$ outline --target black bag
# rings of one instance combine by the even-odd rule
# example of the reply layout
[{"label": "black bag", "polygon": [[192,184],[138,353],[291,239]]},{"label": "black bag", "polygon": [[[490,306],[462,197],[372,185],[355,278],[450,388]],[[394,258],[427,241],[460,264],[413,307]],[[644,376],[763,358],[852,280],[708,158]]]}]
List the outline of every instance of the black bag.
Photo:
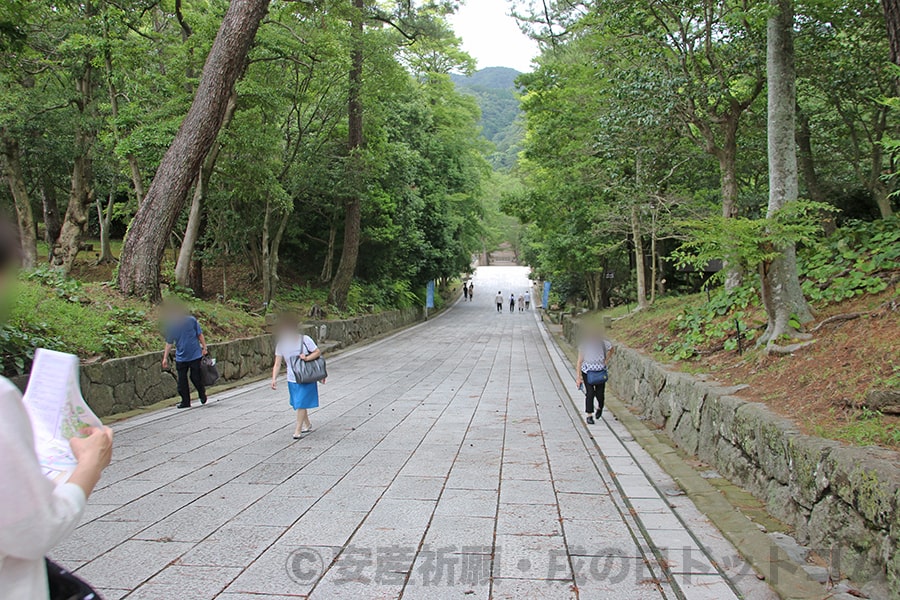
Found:
[{"label": "black bag", "polygon": [[607,381],[608,381],[608,372],[606,368],[601,370],[595,370],[586,372],[585,381],[590,385],[598,385]]},{"label": "black bag", "polygon": [[201,379],[204,387],[209,387],[215,384],[219,380],[220,376],[219,372],[216,366],[216,360],[208,355],[202,357],[200,367]]},{"label": "black bag", "polygon": [[49,593],[50,600],[102,600],[101,596],[85,582],[67,570],[48,559],[45,559],[48,577]]},{"label": "black bag", "polygon": [[[295,377],[296,383],[312,383],[321,381],[327,378],[327,372],[325,359],[320,353],[319,357],[312,361],[305,361],[298,355],[290,357],[289,365]],[[302,346],[305,355],[307,349],[304,339]]]}]

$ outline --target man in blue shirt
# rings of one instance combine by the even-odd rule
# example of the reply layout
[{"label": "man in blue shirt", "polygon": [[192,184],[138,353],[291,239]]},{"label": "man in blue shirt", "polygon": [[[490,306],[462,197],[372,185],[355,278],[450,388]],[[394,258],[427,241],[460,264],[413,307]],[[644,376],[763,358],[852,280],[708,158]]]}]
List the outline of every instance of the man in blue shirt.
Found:
[{"label": "man in blue shirt", "polygon": [[180,408],[187,408],[191,407],[190,389],[188,383],[188,372],[191,381],[197,390],[201,404],[205,404],[207,400],[206,390],[201,377],[201,358],[208,353],[207,345],[200,326],[196,318],[188,314],[186,310],[180,305],[172,304],[165,309],[165,329],[166,343],[162,360],[162,369],[168,369],[168,358],[173,346],[176,348],[175,363],[178,379],[177,388],[182,401],[175,407]]}]

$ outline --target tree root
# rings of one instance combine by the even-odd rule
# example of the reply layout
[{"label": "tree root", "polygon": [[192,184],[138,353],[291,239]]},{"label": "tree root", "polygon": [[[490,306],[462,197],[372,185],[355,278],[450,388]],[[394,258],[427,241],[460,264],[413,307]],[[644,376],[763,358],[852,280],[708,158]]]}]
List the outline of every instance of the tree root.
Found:
[{"label": "tree root", "polygon": [[785,346],[777,345],[779,344],[770,343],[766,346],[765,350],[767,354],[792,354],[798,350],[811,345],[817,340],[811,339],[810,340],[796,343]]},{"label": "tree root", "polygon": [[816,332],[824,326],[831,323],[840,322],[857,319],[870,313],[858,312],[851,313],[845,313],[832,316],[825,319],[809,331]]}]

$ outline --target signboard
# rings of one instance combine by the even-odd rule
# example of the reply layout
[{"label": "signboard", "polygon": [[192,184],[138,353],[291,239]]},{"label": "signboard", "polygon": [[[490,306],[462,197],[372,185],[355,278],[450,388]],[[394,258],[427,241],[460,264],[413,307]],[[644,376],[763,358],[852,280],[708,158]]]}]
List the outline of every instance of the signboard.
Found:
[{"label": "signboard", "polygon": [[432,280],[427,283],[426,296],[426,308],[433,309],[434,306],[435,282],[436,281]]}]

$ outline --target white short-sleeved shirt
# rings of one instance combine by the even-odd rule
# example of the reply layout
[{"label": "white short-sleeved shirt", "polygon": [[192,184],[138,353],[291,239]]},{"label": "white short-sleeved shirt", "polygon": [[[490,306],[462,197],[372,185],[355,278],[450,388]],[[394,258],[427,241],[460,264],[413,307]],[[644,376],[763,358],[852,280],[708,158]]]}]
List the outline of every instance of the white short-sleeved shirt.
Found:
[{"label": "white short-sleeved shirt", "polygon": [[0,597],[12,599],[44,600],[49,597],[47,577],[44,557],[75,528],[83,512],[86,500],[84,492],[78,485],[71,483],[55,484],[44,476],[35,453],[31,424],[18,390],[6,379],[0,377],[0,478]]},{"label": "white short-sleeved shirt", "polygon": [[589,341],[582,344],[580,350],[583,359],[581,369],[584,374],[590,371],[600,371],[606,368],[606,360],[612,348],[612,343],[607,340],[602,340],[602,342],[598,341]]},{"label": "white short-sleeved shirt", "polygon": [[500,294],[499,293],[496,297],[496,303],[498,304],[502,304],[503,302],[503,296]]},{"label": "white short-sleeved shirt", "polygon": [[278,342],[276,346],[275,355],[284,359],[287,364],[287,382],[297,383],[294,375],[289,363],[290,359],[301,354],[310,354],[319,348],[311,337],[305,335],[282,337]]}]

